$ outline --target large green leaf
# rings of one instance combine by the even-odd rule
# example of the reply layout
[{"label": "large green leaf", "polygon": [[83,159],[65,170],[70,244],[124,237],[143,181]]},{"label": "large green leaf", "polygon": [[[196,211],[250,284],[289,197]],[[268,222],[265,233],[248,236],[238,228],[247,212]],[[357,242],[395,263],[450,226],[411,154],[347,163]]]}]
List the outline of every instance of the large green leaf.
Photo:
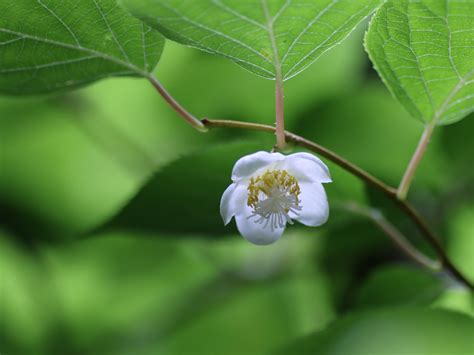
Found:
[{"label": "large green leaf", "polygon": [[282,79],[288,79],[296,75],[325,52],[343,40],[355,27],[360,22],[370,14],[379,5],[379,0],[322,0],[318,1],[296,0],[199,0],[187,1],[175,0],[122,0],[119,2],[137,16],[172,40],[215,54],[229,58],[245,68],[261,76],[272,79],[281,73]]},{"label": "large green leaf", "polygon": [[[145,80],[136,80],[129,77],[110,80],[105,80],[81,90],[56,98],[46,97],[0,97],[0,224],[25,238],[35,240],[76,236],[101,224],[112,215],[124,204],[151,173],[161,166],[168,164],[180,156],[208,145],[217,132],[207,135],[199,135],[176,117],[163,100],[157,100],[155,89]],[[165,68],[164,77],[173,77]]]},{"label": "large green leaf", "polygon": [[167,234],[211,234],[216,235],[228,233],[237,233],[233,223],[225,228],[219,212],[219,205],[222,194],[231,182],[230,176],[234,163],[242,156],[257,151],[265,146],[254,142],[246,143],[238,142],[216,146],[212,149],[181,158],[158,171],[104,228],[108,230],[130,230],[144,232],[159,232]]},{"label": "large green leaf", "polygon": [[465,315],[446,311],[415,308],[397,308],[392,308],[360,313],[339,320],[326,330],[301,339],[277,354],[322,355],[410,355],[465,355],[472,354],[474,347],[471,336],[474,332],[474,319]]},{"label": "large green leaf", "polygon": [[390,266],[381,267],[371,274],[356,294],[356,306],[363,308],[400,305],[423,305],[431,303],[436,297],[440,295],[445,287],[442,279],[423,270],[405,265],[388,265]]},{"label": "large green leaf", "polygon": [[474,110],[474,2],[454,0],[441,1],[435,0],[398,0],[386,2],[379,10],[373,19],[366,37],[366,47],[372,61],[383,80],[393,94],[413,116],[425,122],[433,121],[438,124],[447,124],[460,120]]},{"label": "large green leaf", "polygon": [[116,5],[115,0],[17,0],[15,1],[0,1],[0,89],[0,93],[15,94],[29,94],[49,92],[69,88],[77,87],[105,77],[130,75],[137,76],[145,76],[154,68],[160,57],[163,46],[163,39],[161,35],[128,14]]}]

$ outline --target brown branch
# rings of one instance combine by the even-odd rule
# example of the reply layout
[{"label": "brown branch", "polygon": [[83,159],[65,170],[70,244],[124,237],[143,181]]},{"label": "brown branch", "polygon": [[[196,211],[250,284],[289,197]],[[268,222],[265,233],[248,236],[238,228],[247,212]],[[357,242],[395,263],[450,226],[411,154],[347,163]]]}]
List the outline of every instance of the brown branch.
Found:
[{"label": "brown branch", "polygon": [[442,268],[441,262],[429,258],[416,249],[400,231],[391,223],[384,216],[379,210],[370,208],[354,203],[348,203],[341,205],[342,208],[351,212],[365,217],[371,220],[410,258],[420,265],[435,272],[439,272]]}]

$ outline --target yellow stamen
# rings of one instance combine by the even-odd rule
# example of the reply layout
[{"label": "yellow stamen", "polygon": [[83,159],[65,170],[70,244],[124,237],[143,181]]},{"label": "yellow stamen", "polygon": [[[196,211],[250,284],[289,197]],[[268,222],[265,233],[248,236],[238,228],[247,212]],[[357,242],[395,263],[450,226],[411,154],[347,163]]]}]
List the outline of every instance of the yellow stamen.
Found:
[{"label": "yellow stamen", "polygon": [[247,205],[251,207],[255,208],[259,200],[261,192],[267,197],[271,197],[271,193],[274,188],[286,190],[298,200],[300,193],[300,188],[297,179],[285,170],[267,170],[265,173],[255,178],[253,177],[250,179],[248,187],[248,194]]}]

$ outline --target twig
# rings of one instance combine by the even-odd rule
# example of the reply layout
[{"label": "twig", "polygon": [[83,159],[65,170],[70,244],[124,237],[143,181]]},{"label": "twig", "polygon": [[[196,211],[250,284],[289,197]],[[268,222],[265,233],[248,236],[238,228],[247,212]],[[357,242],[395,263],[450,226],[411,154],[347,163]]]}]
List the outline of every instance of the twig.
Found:
[{"label": "twig", "polygon": [[190,124],[199,131],[204,132],[208,131],[203,123],[197,118],[190,113],[179,104],[167,91],[161,84],[155,76],[151,75],[147,77],[147,78],[154,87],[167,103],[183,118]]},{"label": "twig", "polygon": [[276,38],[274,30],[274,18],[270,15],[270,11],[266,0],[262,0],[261,4],[266,20],[266,26],[271,44],[272,49],[273,61],[275,72],[275,105],[276,127],[275,133],[277,142],[276,145],[278,149],[282,150],[286,147],[284,118],[284,92],[282,70]]},{"label": "twig", "polygon": [[276,117],[276,133],[277,147],[282,151],[286,146],[284,118],[284,94],[283,81],[277,76],[276,83],[276,99],[275,103],[276,109],[275,107]]},{"label": "twig", "polygon": [[425,129],[417,147],[404,174],[398,189],[397,194],[398,198],[402,200],[406,198],[408,191],[410,187],[416,171],[426,151],[430,141],[436,125],[436,121],[433,121],[426,125]]},{"label": "twig", "polygon": [[387,220],[379,210],[370,208],[354,203],[348,203],[341,205],[342,208],[370,219],[410,258],[420,265],[435,272],[441,271],[442,267],[440,262],[429,258],[416,249],[400,231],[392,224]]}]

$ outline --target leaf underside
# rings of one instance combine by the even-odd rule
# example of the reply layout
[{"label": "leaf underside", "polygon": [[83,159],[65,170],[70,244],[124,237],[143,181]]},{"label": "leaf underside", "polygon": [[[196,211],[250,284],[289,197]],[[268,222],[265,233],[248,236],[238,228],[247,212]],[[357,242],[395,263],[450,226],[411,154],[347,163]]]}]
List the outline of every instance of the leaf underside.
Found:
[{"label": "leaf underside", "polygon": [[226,57],[254,73],[266,78],[273,79],[280,75],[284,81],[298,74],[325,52],[342,41],[360,22],[374,11],[380,0],[321,0],[317,1],[303,0],[195,0],[191,1],[173,0],[120,0],[119,2],[133,14],[160,31],[170,39],[208,52]]},{"label": "leaf underside", "polygon": [[105,77],[114,76],[146,76],[156,66],[161,54],[164,41],[161,35],[138,20],[116,5],[115,0],[17,0],[13,1],[0,1],[0,88],[0,92],[8,94],[30,94],[43,93],[81,86]]},{"label": "leaf underside", "polygon": [[394,96],[399,100],[414,117],[426,122],[435,120],[437,124],[446,124],[455,122],[465,117],[474,110],[474,2],[465,0],[449,0],[445,1],[433,0],[398,0],[389,1],[382,6],[373,18],[366,37],[366,48],[377,71]]}]

